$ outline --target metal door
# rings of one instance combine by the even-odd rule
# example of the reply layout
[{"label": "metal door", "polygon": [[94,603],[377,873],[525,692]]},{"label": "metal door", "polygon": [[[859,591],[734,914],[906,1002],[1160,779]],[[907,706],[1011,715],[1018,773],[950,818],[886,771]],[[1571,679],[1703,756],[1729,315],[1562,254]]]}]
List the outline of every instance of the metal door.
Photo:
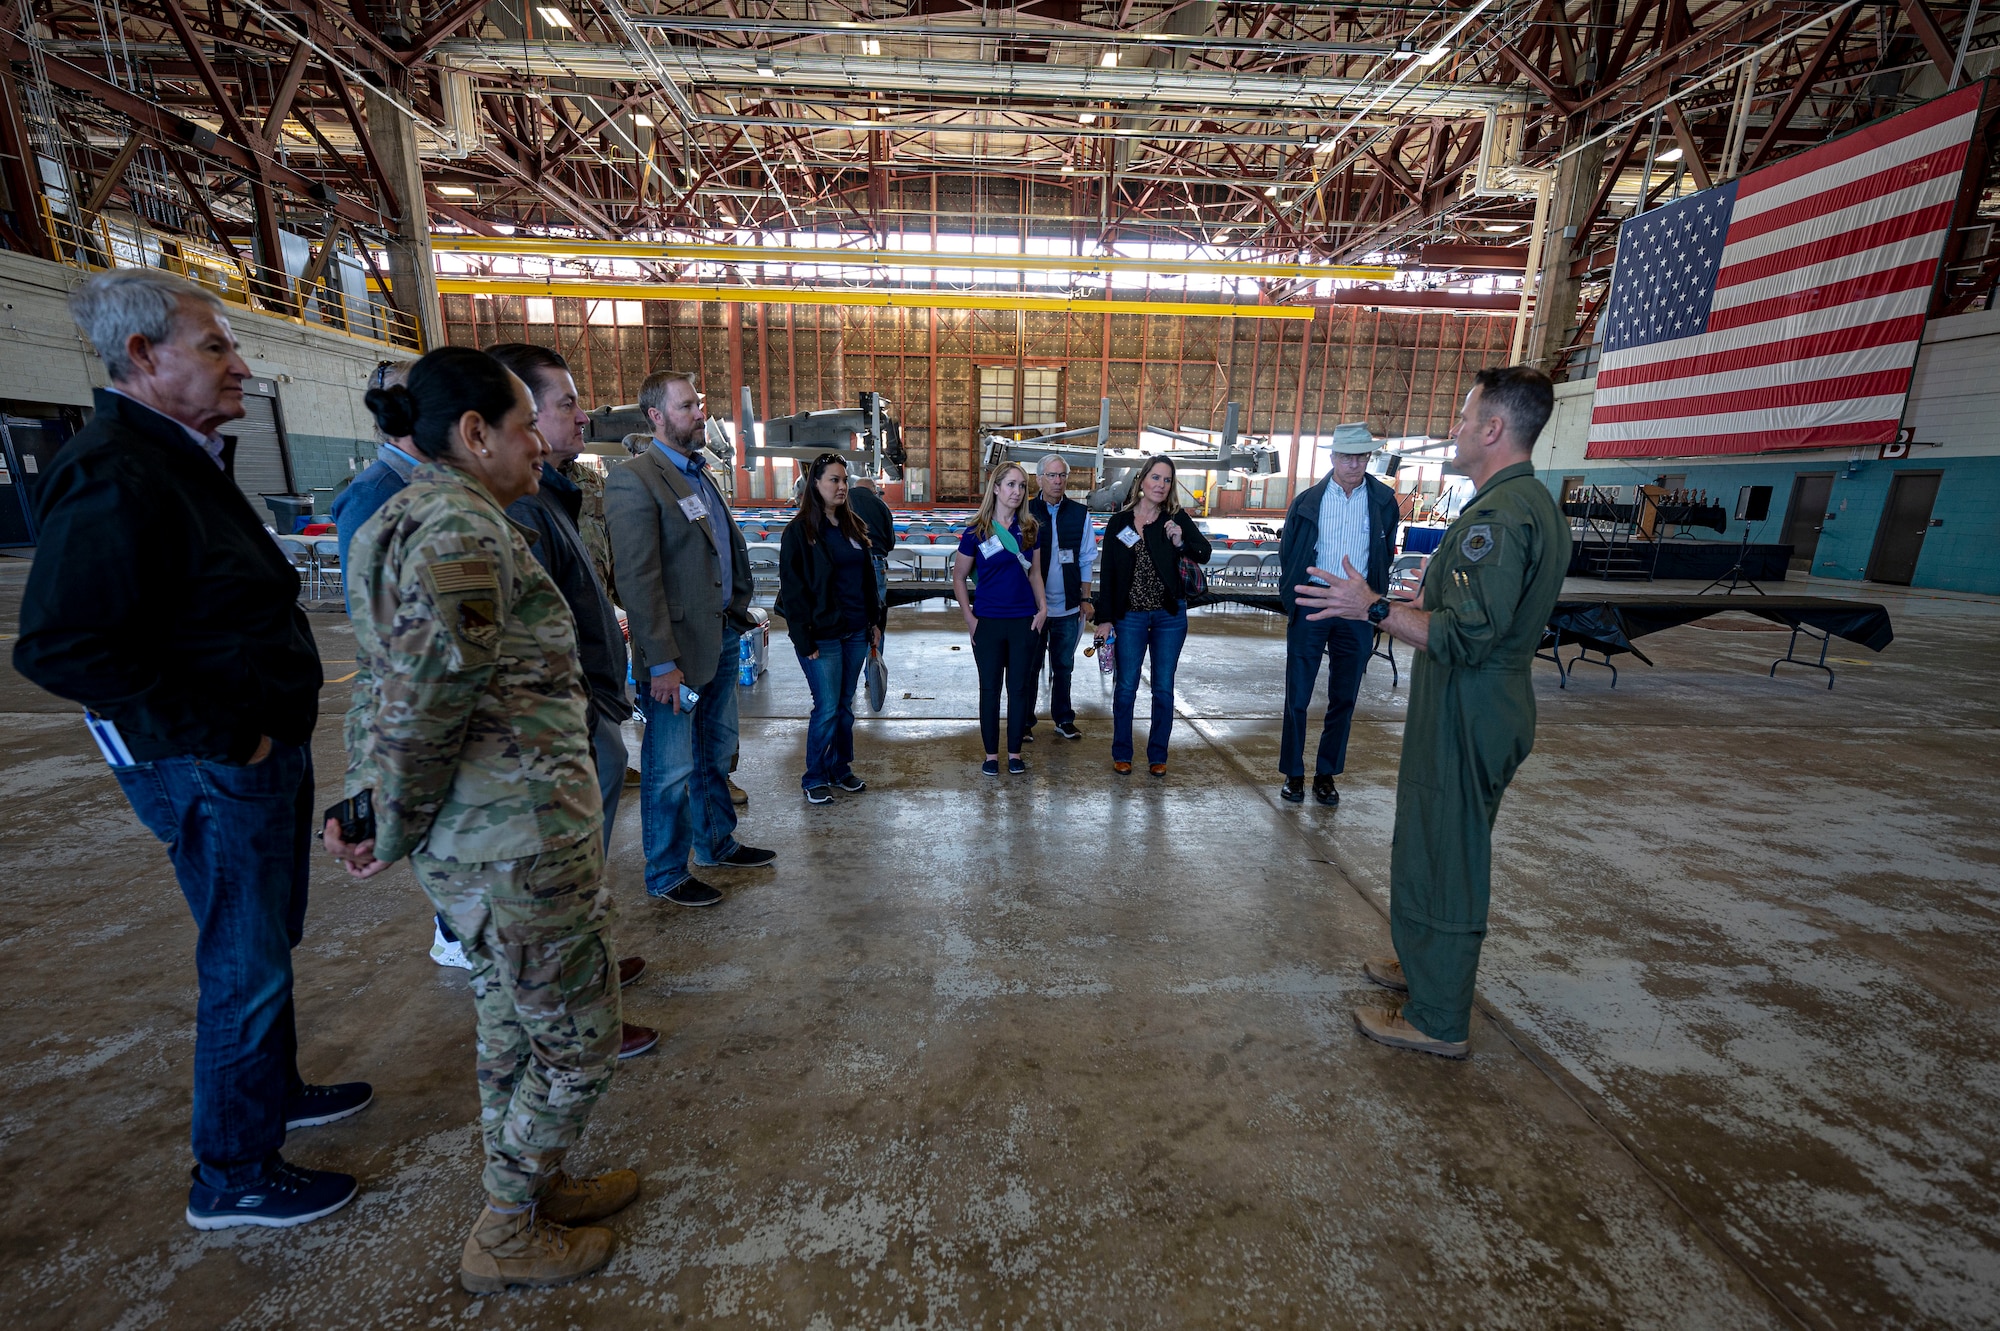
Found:
[{"label": "metal door", "polygon": [[218,433],[233,443],[227,459],[231,475],[261,521],[270,516],[261,496],[296,493],[275,380],[253,378],[243,382],[245,416],[220,427]]},{"label": "metal door", "polygon": [[1908,586],[1912,581],[1926,532],[1932,524],[1931,513],[1940,484],[1942,472],[1904,472],[1895,475],[1878,531],[1866,576],[1871,581]]},{"label": "metal door", "polygon": [[1833,473],[1801,473],[1795,478],[1781,541],[1793,547],[1789,568],[1810,574],[1825,519],[1833,481]]},{"label": "metal door", "polygon": [[0,548],[17,548],[36,544],[37,532],[33,514],[41,476],[54,461],[59,450],[78,429],[73,408],[49,407],[47,417],[32,417],[0,412]]}]

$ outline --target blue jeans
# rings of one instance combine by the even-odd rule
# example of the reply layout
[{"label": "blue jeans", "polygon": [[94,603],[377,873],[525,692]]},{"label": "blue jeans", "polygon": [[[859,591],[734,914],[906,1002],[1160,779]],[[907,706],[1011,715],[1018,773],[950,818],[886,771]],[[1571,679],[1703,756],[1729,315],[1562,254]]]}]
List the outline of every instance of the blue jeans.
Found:
[{"label": "blue jeans", "polygon": [[1149,764],[1166,763],[1174,713],[1173,680],[1188,628],[1185,609],[1176,612],[1144,611],[1129,613],[1115,622],[1115,671],[1113,761],[1133,761],[1133,721],[1142,664],[1151,653],[1151,709],[1146,758]]},{"label": "blue jeans", "polygon": [[740,635],[730,631],[724,638],[714,678],[694,691],[701,695],[692,712],[682,713],[652,698],[649,687],[640,693],[646,721],[641,753],[642,827],[646,891],[661,896],[691,878],[690,854],[697,865],[713,865],[739,848],[732,835],[737,821],[727,784],[728,767],[738,741],[737,675]]},{"label": "blue jeans", "polygon": [[[1051,683],[1051,718],[1058,727],[1073,725],[1076,716],[1072,700],[1072,681],[1076,653],[1082,633],[1083,615],[1078,612],[1059,617],[1051,616],[1047,622],[1040,649],[1050,663]],[[1027,732],[1032,733],[1038,717],[1031,706],[1026,727]],[[1039,660],[1036,672],[1036,686],[1039,686]]]},{"label": "blue jeans", "polygon": [[868,633],[863,629],[838,639],[819,639],[817,660],[798,655],[814,701],[806,742],[806,769],[801,783],[805,789],[832,783],[852,773],[853,750],[853,697],[868,654]]},{"label": "blue jeans", "polygon": [[1341,775],[1343,771],[1358,690],[1372,649],[1374,627],[1365,622],[1336,619],[1313,621],[1300,609],[1287,627],[1284,713],[1279,762],[1282,775],[1303,778],[1308,715],[1322,660],[1328,660],[1328,701],[1315,756],[1315,775]]},{"label": "blue jeans", "polygon": [[277,1158],[285,1136],[285,1102],[299,1090],[291,951],[301,940],[307,902],[309,851],[315,834],[314,781],[309,748],[274,742],[270,756],[251,767],[184,756],[113,769],[138,818],[166,847],[198,931],[195,957],[198,986],[191,1139],[202,1183],[230,1192],[257,1185]]}]

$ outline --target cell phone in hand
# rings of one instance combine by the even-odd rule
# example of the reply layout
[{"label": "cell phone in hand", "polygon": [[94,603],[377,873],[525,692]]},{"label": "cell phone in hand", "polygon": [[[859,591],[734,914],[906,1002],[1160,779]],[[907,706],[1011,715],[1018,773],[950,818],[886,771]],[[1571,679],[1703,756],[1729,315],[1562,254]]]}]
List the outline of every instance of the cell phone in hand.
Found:
[{"label": "cell phone in hand", "polygon": [[688,712],[692,711],[700,699],[700,695],[694,690],[684,684],[679,687],[679,702],[682,712]]},{"label": "cell phone in hand", "polygon": [[339,825],[341,841],[350,846],[373,840],[376,835],[376,823],[372,802],[372,790],[364,790],[327,809],[324,816],[326,820],[336,821]]}]

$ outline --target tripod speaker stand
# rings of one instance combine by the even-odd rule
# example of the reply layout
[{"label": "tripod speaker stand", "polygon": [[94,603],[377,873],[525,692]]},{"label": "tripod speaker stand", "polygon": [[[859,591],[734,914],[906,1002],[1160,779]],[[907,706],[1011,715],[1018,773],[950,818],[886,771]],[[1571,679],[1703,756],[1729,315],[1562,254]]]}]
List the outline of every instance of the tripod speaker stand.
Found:
[{"label": "tripod speaker stand", "polygon": [[1752,523],[1764,520],[1768,515],[1772,486],[1743,486],[1740,490],[1734,517],[1745,524],[1738,555],[1730,569],[1702,589],[1701,594],[1720,588],[1727,594],[1735,594],[1741,586],[1747,586],[1761,596],[1767,594],[1748,574],[1746,568]]}]

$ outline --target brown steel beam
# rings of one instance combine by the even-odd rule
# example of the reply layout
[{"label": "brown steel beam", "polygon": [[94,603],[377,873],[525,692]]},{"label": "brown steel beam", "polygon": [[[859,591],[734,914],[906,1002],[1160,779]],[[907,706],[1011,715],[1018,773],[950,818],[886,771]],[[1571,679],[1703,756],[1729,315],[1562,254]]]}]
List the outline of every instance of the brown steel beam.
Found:
[{"label": "brown steel beam", "polygon": [[1580,254],[1586,250],[1591,233],[1603,215],[1606,205],[1620,173],[1628,162],[1644,132],[1643,122],[1635,122],[1615,155],[1611,158],[1585,220],[1569,248],[1571,254]]},{"label": "brown steel beam", "polygon": [[1511,43],[1502,43],[1500,53],[1516,66],[1532,85],[1542,92],[1561,115],[1568,116],[1576,109],[1570,102],[1568,93],[1557,85],[1536,63]]},{"label": "brown steel beam", "polygon": [[93,188],[81,210],[84,220],[94,217],[102,209],[122,177],[146,141],[143,133],[135,130],[120,149],[104,174]]},{"label": "brown steel beam", "polygon": [[182,161],[179,153],[170,148],[163,148],[162,153],[192,202],[209,226],[216,241],[247,276],[248,268],[244,257],[237,249],[208,203],[205,193],[197,184]]},{"label": "brown steel beam", "polygon": [[391,183],[389,172],[385,168],[375,148],[366,120],[343,79],[336,72],[330,83],[339,101],[367,165],[374,187],[380,190],[384,209],[390,216],[401,217],[403,210],[400,193]]},{"label": "brown steel beam", "polygon": [[417,34],[410,47],[398,56],[406,66],[415,64],[429,54],[438,44],[452,36],[474,18],[484,7],[486,0],[458,0],[430,24]]},{"label": "brown steel beam", "polygon": [[1925,0],[1900,0],[1900,6],[1906,18],[1941,77],[1949,79],[1956,55],[1949,42],[1945,39],[1936,19]]},{"label": "brown steel beam", "polygon": [[0,58],[0,171],[4,171],[5,188],[15,217],[14,232],[29,252],[39,257],[51,257],[53,250],[41,214],[41,188],[33,150],[21,109],[21,89],[8,62]]},{"label": "brown steel beam", "polygon": [[[287,65],[262,127],[261,138],[265,145],[275,144],[283,124],[291,109],[302,81],[312,51],[303,41],[296,48]],[[337,71],[330,73],[330,78],[339,78]]]},{"label": "brown steel beam", "polygon": [[1857,6],[1844,11],[1827,32],[1805,63],[1786,98],[1774,114],[1764,136],[1742,168],[1744,174],[1754,170],[1765,161],[1776,146],[1791,120],[1812,90],[1829,60],[1846,36],[1858,12]]},{"label": "brown steel beam", "polygon": [[1702,156],[1702,150],[1692,131],[1678,102],[1669,102],[1666,107],[1666,117],[1682,150],[1683,160],[1688,166],[1698,190],[1711,188],[1712,178]]}]

